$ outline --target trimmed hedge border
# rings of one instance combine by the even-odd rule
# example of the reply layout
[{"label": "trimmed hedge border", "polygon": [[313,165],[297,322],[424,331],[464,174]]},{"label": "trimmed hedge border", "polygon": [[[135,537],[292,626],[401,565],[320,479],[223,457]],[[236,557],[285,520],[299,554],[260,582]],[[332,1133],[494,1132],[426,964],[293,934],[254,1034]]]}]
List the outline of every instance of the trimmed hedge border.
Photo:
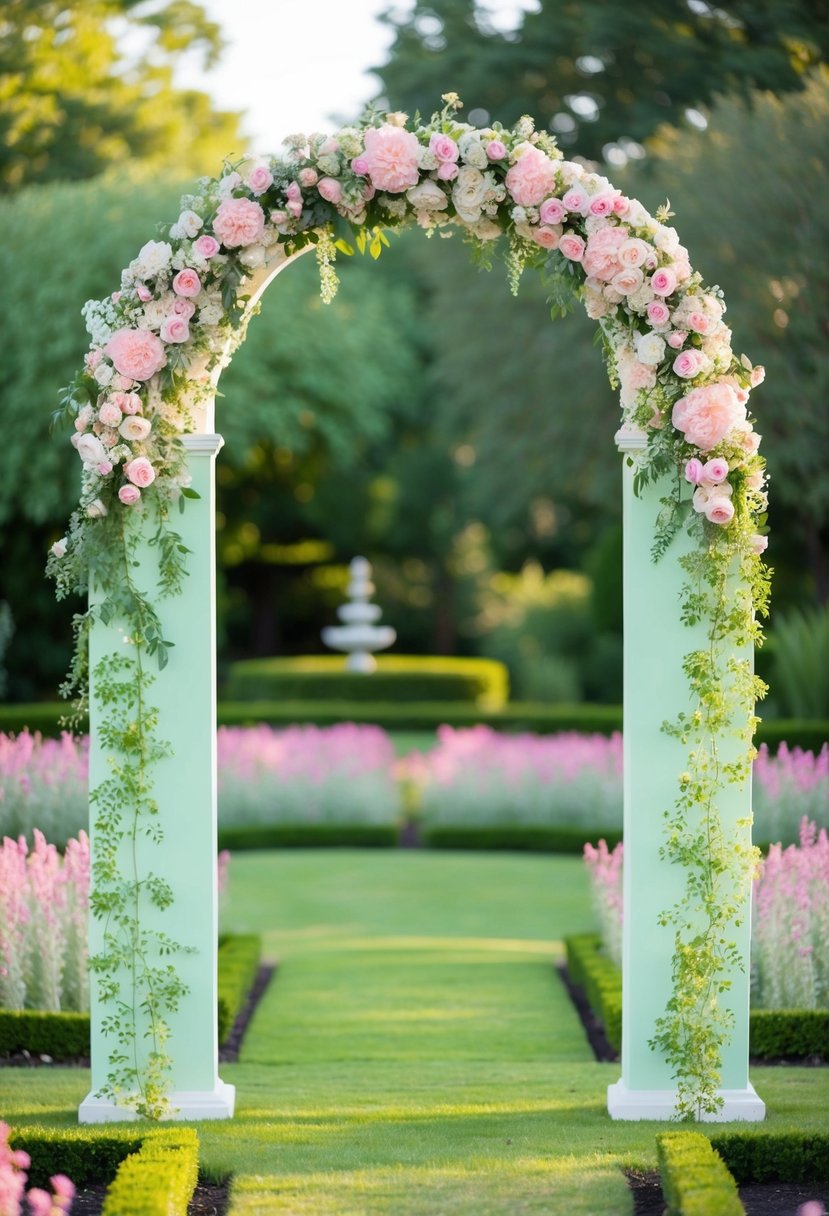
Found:
[{"label": "trimmed hedge border", "polygon": [[[34,1055],[47,1055],[58,1061],[88,1057],[90,1048],[90,1019],[87,1013],[0,1010],[0,1056],[26,1051]],[[219,1044],[223,1043],[244,1003],[247,993],[256,977],[261,957],[261,938],[253,935],[228,935],[220,944],[218,952],[218,991],[217,1012],[219,1031]]]},{"label": "trimmed hedge border", "polygon": [[588,1002],[594,1012],[602,1021],[607,1039],[617,1053],[621,1051],[622,1029],[622,974],[613,962],[600,952],[602,944],[600,936],[594,934],[581,934],[565,937],[564,941],[569,975],[572,982],[583,989]]},{"label": "trimmed hedge border", "polygon": [[218,848],[239,851],[265,849],[319,847],[396,847],[399,842],[399,828],[395,825],[327,824],[264,824],[247,826],[220,828],[218,835]]},{"label": "trimmed hedge border", "polygon": [[136,1125],[132,1127],[88,1129],[84,1128],[57,1129],[32,1126],[12,1131],[9,1140],[11,1148],[23,1150],[29,1154],[31,1162],[28,1172],[30,1185],[48,1188],[50,1176],[58,1172],[66,1174],[79,1187],[97,1183],[110,1184],[120,1164],[132,1153],[139,1151],[148,1131]]},{"label": "trimmed hedge border", "polygon": [[[829,1062],[829,1010],[773,1010],[751,1009],[749,1016],[749,1054],[757,1060],[806,1059],[816,1055]],[[598,934],[579,934],[564,939],[568,968],[572,981],[583,988],[591,1008],[604,1024],[606,1036],[615,1050],[621,1051],[622,976],[615,964],[601,952],[602,942]]]},{"label": "trimmed hedge border", "polygon": [[663,1194],[667,1204],[666,1216],[744,1216],[745,1210],[738,1194],[736,1181],[706,1135],[691,1131],[662,1132],[656,1136],[657,1157],[662,1181]]},{"label": "trimmed hedge border", "polygon": [[799,1183],[829,1182],[829,1134],[817,1132],[791,1132],[777,1133],[758,1130],[710,1132],[711,1144],[721,1156],[739,1184],[776,1182]]},{"label": "trimmed hedge border", "polygon": [[[432,827],[425,825],[420,828],[419,841],[424,847],[436,849],[491,850],[571,854],[581,855],[584,849],[585,827],[493,826],[489,827],[439,826]],[[595,829],[591,834],[604,837],[609,848],[613,848],[623,837],[620,829]]]},{"label": "trimmed hedge border", "polygon": [[[332,725],[344,721],[375,724],[390,730],[434,730],[441,725],[465,727],[483,724],[507,732],[526,731],[547,734],[574,731],[609,735],[624,728],[622,707],[602,704],[551,704],[511,702],[498,711],[485,711],[456,702],[415,702],[408,704],[378,701],[235,701],[225,700],[218,703],[218,725],[253,725],[264,723],[277,727],[295,724]],[[765,743],[774,750],[781,742],[817,752],[829,738],[829,720],[778,719],[760,722],[755,739],[757,744]],[[60,735],[59,721],[68,711],[65,701],[0,705],[0,731],[17,733],[27,728],[47,736]]]},{"label": "trimmed hedge border", "polygon": [[441,701],[458,702],[497,711],[506,704],[509,689],[507,667],[498,660],[467,657],[393,655],[378,655],[376,669],[370,679],[347,669],[345,656],[328,655],[244,660],[231,664],[226,683],[226,695],[229,700],[243,701],[248,699],[325,701],[330,700],[361,702],[369,700],[398,702]]},{"label": "trimmed hedge border", "polygon": [[140,1149],[123,1160],[119,1166],[115,1178],[107,1192],[102,1209],[102,1216],[185,1216],[198,1181],[198,1163],[199,1141],[194,1129],[182,1128],[174,1131],[154,1131],[145,1136]]}]

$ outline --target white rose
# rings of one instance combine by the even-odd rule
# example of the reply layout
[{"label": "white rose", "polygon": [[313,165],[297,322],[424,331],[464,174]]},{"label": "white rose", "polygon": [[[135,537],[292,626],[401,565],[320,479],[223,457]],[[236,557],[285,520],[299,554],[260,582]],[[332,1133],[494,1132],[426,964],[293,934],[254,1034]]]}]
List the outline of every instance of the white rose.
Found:
[{"label": "white rose", "polygon": [[407,191],[407,199],[418,212],[442,210],[448,207],[449,200],[445,192],[437,183],[430,179],[425,179],[423,182]]},{"label": "white rose", "polygon": [[219,324],[224,315],[224,309],[220,302],[208,303],[199,310],[199,320],[203,325],[212,326]]},{"label": "white rose", "polygon": [[175,298],[171,293],[166,293],[161,299],[148,301],[143,307],[142,312],[146,328],[158,331],[170,310]]},{"label": "white rose", "polygon": [[439,161],[433,151],[427,146],[422,146],[418,156],[418,168],[424,171],[432,171],[437,169]]},{"label": "white rose", "polygon": [[66,552],[68,543],[66,537],[64,537],[52,544],[50,552],[57,558],[63,558]]},{"label": "white rose", "polygon": [[108,510],[100,498],[97,498],[89,504],[86,509],[86,513],[89,518],[102,518],[108,514]]},{"label": "white rose", "polygon": [[675,229],[663,225],[659,225],[654,233],[653,242],[660,251],[668,253],[672,253],[676,251],[679,246],[679,235]]},{"label": "white rose", "polygon": [[625,224],[630,228],[639,229],[648,227],[652,217],[638,200],[631,199],[624,220]]},{"label": "white rose", "polygon": [[125,439],[132,442],[141,441],[149,435],[151,430],[151,422],[143,416],[137,415],[133,415],[124,417],[119,425],[118,430],[121,436]]},{"label": "white rose", "polygon": [[223,199],[229,196],[240,184],[242,179],[238,173],[234,171],[220,179],[217,189],[219,196]]},{"label": "white rose", "polygon": [[155,277],[169,267],[173,252],[169,242],[149,241],[140,250],[137,258],[130,263],[130,270],[138,277],[145,280]]},{"label": "white rose", "polygon": [[181,212],[179,217],[175,224],[171,227],[170,236],[175,239],[181,239],[182,237],[193,238],[197,235],[203,224],[201,217],[196,212],[186,209]]},{"label": "white rose", "polygon": [[106,450],[98,437],[91,433],[73,436],[72,441],[82,461],[86,464],[99,464],[107,458]]},{"label": "white rose", "polygon": [[239,261],[243,263],[248,269],[255,269],[264,265],[265,261],[265,251],[261,243],[244,247],[239,253]]},{"label": "white rose", "polygon": [[644,334],[637,335],[635,339],[636,356],[641,363],[654,367],[661,363],[665,355],[666,345],[664,340],[659,334],[652,332]]},{"label": "white rose", "polygon": [[470,165],[464,165],[460,169],[452,189],[452,199],[459,217],[467,223],[474,223],[480,218],[481,210],[487,191],[487,181],[484,175],[477,169]]},{"label": "white rose", "polygon": [[108,363],[102,362],[95,370],[93,374],[94,378],[99,385],[105,387],[111,383],[114,373],[114,368]]},{"label": "white rose", "polygon": [[482,170],[487,168],[489,161],[486,151],[476,134],[470,132],[461,136],[458,142],[461,158],[467,164],[477,169]]}]

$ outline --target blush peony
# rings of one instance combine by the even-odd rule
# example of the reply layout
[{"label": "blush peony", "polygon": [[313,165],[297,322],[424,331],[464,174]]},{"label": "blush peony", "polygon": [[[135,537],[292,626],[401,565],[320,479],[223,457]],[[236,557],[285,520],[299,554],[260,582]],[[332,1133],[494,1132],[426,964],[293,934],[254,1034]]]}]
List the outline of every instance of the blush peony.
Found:
[{"label": "blush peony", "polygon": [[147,381],[166,365],[167,359],[163,344],[157,335],[148,330],[123,328],[114,332],[104,349],[118,372],[134,381]]},{"label": "blush peony", "polygon": [[255,242],[261,237],[264,230],[265,220],[264,212],[259,204],[244,198],[227,198],[221,203],[213,223],[213,229],[218,239],[228,248],[247,246]]},{"label": "blush peony", "polygon": [[414,134],[391,124],[385,124],[378,128],[371,128],[365,132],[363,156],[357,158],[376,189],[392,193],[400,193],[416,185],[419,179],[418,167],[420,154],[420,143]]},{"label": "blush peony", "polygon": [[728,432],[746,421],[746,408],[738,400],[733,388],[726,383],[719,382],[694,389],[676,402],[672,412],[672,422],[675,428],[684,433],[686,441],[702,451],[708,451],[721,442]]},{"label": "blush peony", "polygon": [[510,168],[505,179],[507,188],[515,203],[523,207],[540,205],[546,198],[555,192],[556,182],[556,165],[539,149],[528,143],[517,160]]}]

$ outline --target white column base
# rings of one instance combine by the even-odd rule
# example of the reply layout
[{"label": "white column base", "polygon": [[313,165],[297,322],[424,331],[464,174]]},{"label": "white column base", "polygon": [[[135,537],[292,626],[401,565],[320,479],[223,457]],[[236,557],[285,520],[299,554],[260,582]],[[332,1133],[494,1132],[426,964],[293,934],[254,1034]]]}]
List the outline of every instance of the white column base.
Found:
[{"label": "white column base", "polygon": [[[607,1095],[608,1112],[611,1118],[621,1120],[671,1120],[675,1119],[676,1091],[668,1090],[630,1090],[622,1080],[608,1086]],[[748,1083],[745,1089],[719,1091],[723,1101],[722,1107],[715,1114],[702,1114],[700,1122],[761,1121],[765,1119],[765,1104],[758,1096],[752,1085]]]},{"label": "white column base", "polygon": [[[191,1121],[233,1118],[235,1103],[235,1086],[218,1080],[214,1091],[179,1091],[170,1093],[171,1113],[163,1117],[167,1120]],[[118,1105],[91,1092],[79,1106],[78,1118],[80,1124],[94,1124],[127,1121],[135,1121],[139,1116],[132,1110]]]}]

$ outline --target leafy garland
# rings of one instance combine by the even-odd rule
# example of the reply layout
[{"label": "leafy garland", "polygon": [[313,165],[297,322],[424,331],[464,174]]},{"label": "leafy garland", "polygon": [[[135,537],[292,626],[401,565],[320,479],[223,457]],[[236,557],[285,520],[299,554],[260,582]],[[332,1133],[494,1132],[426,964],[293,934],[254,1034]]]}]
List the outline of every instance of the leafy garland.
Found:
[{"label": "leafy garland", "polygon": [[[564,160],[551,137],[524,117],[512,128],[477,129],[458,120],[459,98],[446,93],[444,108],[427,122],[401,114],[373,114],[333,135],[289,136],[280,156],[226,165],[219,179],[200,179],[196,193],[183,198],[179,218],[141,249],[110,298],[84,306],[92,346],[57,415],[72,422],[83,471],[80,504],[48,562],[59,596],[93,589],[91,606],[76,618],[76,652],[64,693],[86,701],[88,631],[93,620],[124,624],[132,654],[108,657],[93,674],[96,696],[111,716],[100,741],[111,757],[112,777],[91,793],[96,814],[95,915],[105,921],[105,949],[93,961],[102,1000],[113,1008],[104,1026],[116,1037],[105,1094],[155,1117],[164,1110],[167,1016],[184,993],[172,966],[159,960],[186,947],[142,929],[143,906],[167,907],[172,893],[162,878],[118,871],[116,841],[146,831],[160,841],[150,770],[165,748],[156,737],[157,714],[147,703],[149,658],[164,666],[169,648],[155,604],[130,578],[139,536],[151,519],[159,569],[159,597],[180,593],[186,553],[169,515],[190,496],[182,435],[196,429],[196,412],[244,336],[255,287],[283,260],[315,245],[324,301],[336,294],[336,253],[380,255],[392,230],[416,223],[430,235],[460,229],[478,263],[489,267],[494,240],[506,238],[504,258],[513,293],[526,266],[542,271],[554,317],[580,301],[598,325],[611,380],[620,390],[624,428],[647,438],[635,461],[635,487],[668,475],[674,480],[655,524],[654,559],[661,557],[680,528],[688,527],[697,546],[683,564],[682,620],[707,623],[708,648],[686,656],[684,668],[696,708],[665,728],[690,749],[675,809],[668,816],[662,855],[685,870],[686,893],[662,918],[676,930],[672,997],[653,1039],[678,1078],[678,1115],[693,1118],[717,1109],[720,1059],[731,1025],[719,1002],[735,952],[728,933],[739,921],[754,864],[753,851],[725,838],[716,803],[727,783],[744,781],[753,757],[754,700],[764,691],[747,661],[733,659],[734,646],[762,640],[755,616],[765,611],[765,475],[746,401],[764,373],[733,353],[720,290],[703,286],[663,207],[653,216],[584,165]],[[722,759],[719,743],[734,721],[742,722],[740,757]],[[153,1050],[143,1064],[136,1049],[138,1008],[146,1011]],[[121,993],[117,974],[130,975],[130,993]]]}]

